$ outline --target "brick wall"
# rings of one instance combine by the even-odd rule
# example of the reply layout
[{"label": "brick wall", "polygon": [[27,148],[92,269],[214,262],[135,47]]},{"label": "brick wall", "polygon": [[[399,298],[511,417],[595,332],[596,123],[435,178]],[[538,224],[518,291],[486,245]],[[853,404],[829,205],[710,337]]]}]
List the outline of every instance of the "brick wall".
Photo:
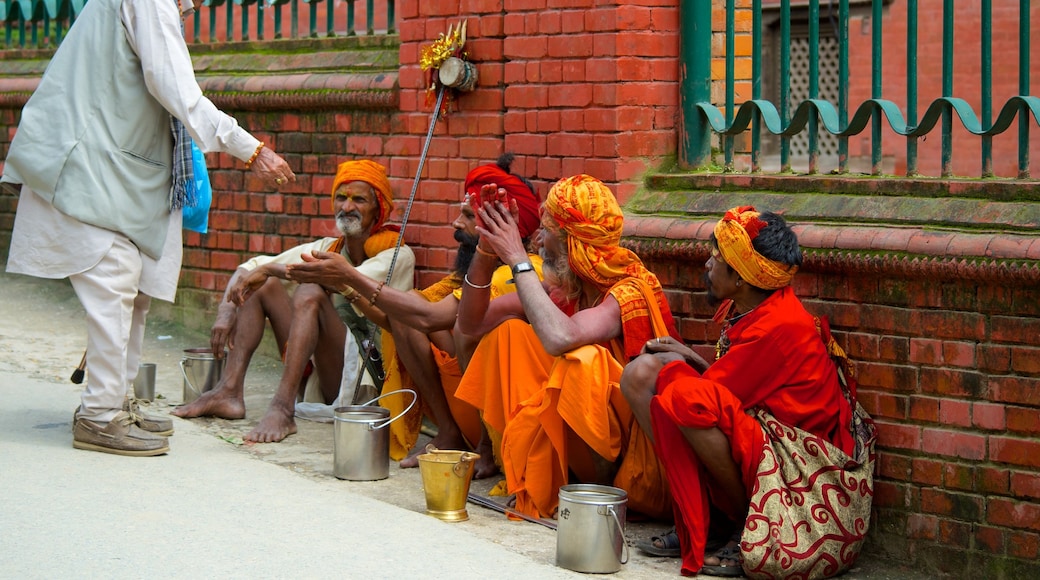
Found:
[{"label": "brick wall", "polygon": [[[337,163],[362,156],[387,164],[399,200],[410,192],[430,117],[424,77],[417,64],[419,49],[464,17],[468,20],[470,57],[479,67],[478,90],[460,95],[447,118],[438,124],[405,236],[417,253],[420,286],[436,280],[452,261],[450,225],[462,194],[461,179],[476,164],[491,162],[504,150],[519,154],[514,170],[533,179],[542,195],[556,178],[584,171],[605,179],[629,206],[628,240],[665,282],[684,337],[708,354],[717,333],[701,296],[700,276],[707,231],[694,206],[718,188],[687,187],[672,205],[657,203],[666,187],[641,180],[675,155],[677,107],[678,1],[664,0],[608,5],[592,0],[400,1],[400,68],[384,73],[395,101],[376,107],[288,98],[279,107],[242,99],[232,85],[237,79],[202,79],[217,102],[291,161],[300,181],[275,191],[267,190],[225,154],[208,156],[216,196],[209,235],[187,234],[178,304],[173,308],[157,305],[155,313],[206,330],[218,298],[235,266],[255,253],[273,253],[333,231],[327,198]],[[1040,250],[1033,225],[970,247],[934,242],[941,234],[917,224],[864,228],[908,241],[901,247],[872,237],[864,247],[839,207],[837,216],[806,217],[799,230],[810,257],[796,288],[813,311],[830,316],[840,339],[859,363],[863,403],[881,424],[881,457],[875,520],[867,553],[897,556],[919,567],[963,576],[1016,577],[1036,574],[1040,531],[1040,290],[1037,272]],[[825,184],[806,185],[788,176],[771,185],[744,183],[727,195],[787,187],[802,191],[827,191]],[[17,124],[19,106],[0,102],[0,148],[5,148]],[[16,198],[0,194],[0,233],[8,237]],[[1023,189],[992,194],[995,198],[1040,201],[1040,196]],[[920,184],[894,182],[901,195],[912,195]],[[293,56],[329,49],[329,43],[318,42]],[[785,209],[790,205],[763,199],[761,206]],[[956,248],[964,264],[946,255]],[[889,197],[862,190],[872,200]],[[856,216],[877,223],[879,216]]]}]

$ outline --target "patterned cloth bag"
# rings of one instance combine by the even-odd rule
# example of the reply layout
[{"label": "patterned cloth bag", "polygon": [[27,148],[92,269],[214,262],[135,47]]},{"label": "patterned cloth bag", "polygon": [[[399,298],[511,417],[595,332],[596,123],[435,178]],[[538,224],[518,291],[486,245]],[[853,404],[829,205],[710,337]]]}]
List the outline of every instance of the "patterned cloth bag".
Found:
[{"label": "patterned cloth bag", "polygon": [[869,527],[874,484],[876,428],[874,422],[855,399],[856,386],[851,363],[831,336],[826,320],[816,319],[817,327],[838,367],[839,378],[846,398],[853,408],[852,429],[855,440],[854,456],[850,457],[827,441],[802,430],[782,424],[767,412],[757,409],[756,414],[766,433],[766,443],[756,482],[752,490],[749,511],[741,541],[744,573],[751,579],[781,578],[814,579],[830,577],[850,569],[858,556]]}]

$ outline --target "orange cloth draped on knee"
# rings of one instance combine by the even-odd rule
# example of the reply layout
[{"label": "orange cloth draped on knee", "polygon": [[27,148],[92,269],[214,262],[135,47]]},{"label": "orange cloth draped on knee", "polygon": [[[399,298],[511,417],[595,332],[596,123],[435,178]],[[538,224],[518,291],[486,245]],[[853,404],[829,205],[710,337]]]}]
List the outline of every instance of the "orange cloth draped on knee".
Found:
[{"label": "orange cloth draped on knee", "polygon": [[746,490],[752,489],[766,442],[765,435],[757,421],[745,413],[740,401],[724,386],[700,377],[682,362],[674,362],[662,369],[657,382],[658,395],[651,400],[651,418],[657,455],[664,466],[673,496],[675,522],[682,553],[682,574],[695,575],[702,567],[710,520],[710,502],[718,506],[739,524],[742,520],[746,506],[724,506],[725,492],[717,487],[682,434],[680,427],[699,429],[718,428],[729,440],[732,460],[736,463]]},{"label": "orange cloth draped on knee", "polygon": [[481,437],[482,426],[479,411],[473,406],[456,398],[456,391],[463,377],[457,358],[431,344],[431,349],[439,371],[440,380],[453,418],[470,446],[475,448]]},{"label": "orange cloth draped on knee", "polygon": [[[389,424],[389,454],[392,460],[398,461],[406,457],[417,441],[423,415],[423,407],[421,399],[405,415]],[[408,389],[417,392],[408,375],[402,371],[396,353],[396,347],[390,332],[383,329],[381,337],[385,376],[381,395],[386,395],[404,389]],[[390,418],[398,416],[408,406],[413,398],[407,394],[383,397],[378,404],[390,411]]]},{"label": "orange cloth draped on knee", "polygon": [[[537,517],[551,517],[557,508],[559,487],[567,483],[568,463],[566,443],[568,427],[596,453],[610,461],[616,460],[627,442],[634,419],[618,388],[622,367],[605,348],[595,345],[581,347],[556,358],[546,353],[530,325],[517,319],[504,323],[487,335],[476,350],[455,396],[481,409],[488,428],[502,432],[501,457],[509,491],[516,494],[516,510]],[[668,493],[658,489],[646,493]]]}]

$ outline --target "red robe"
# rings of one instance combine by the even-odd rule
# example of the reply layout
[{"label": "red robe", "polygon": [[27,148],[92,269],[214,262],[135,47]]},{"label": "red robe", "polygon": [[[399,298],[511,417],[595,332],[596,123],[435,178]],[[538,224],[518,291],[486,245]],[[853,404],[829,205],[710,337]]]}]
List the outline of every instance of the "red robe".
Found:
[{"label": "red robe", "polygon": [[744,516],[733,506],[718,505],[723,495],[712,489],[711,478],[703,478],[700,463],[677,427],[703,429],[718,427],[730,438],[732,455],[743,477],[746,490],[752,490],[766,437],[757,422],[742,411],[758,407],[765,408],[781,422],[825,438],[850,455],[855,445],[849,428],[852,410],[842,393],[835,365],[819,335],[813,319],[789,287],[780,289],[726,330],[730,345],[727,352],[701,375],[680,361],[668,365],[660,372],[651,408],[656,453],[664,465],[674,500],[676,525],[683,554],[683,574],[695,574],[702,567],[709,520],[708,501],[712,501],[739,522]]}]

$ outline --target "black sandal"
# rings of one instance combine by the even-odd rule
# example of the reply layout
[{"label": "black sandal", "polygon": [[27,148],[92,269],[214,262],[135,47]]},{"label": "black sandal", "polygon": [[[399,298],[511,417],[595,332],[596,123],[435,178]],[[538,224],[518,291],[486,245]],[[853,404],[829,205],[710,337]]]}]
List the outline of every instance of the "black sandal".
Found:
[{"label": "black sandal", "polygon": [[657,557],[677,558],[681,556],[680,542],[678,536],[674,527],[661,535],[651,537],[650,540],[642,540],[636,543],[636,547],[650,556]]},{"label": "black sandal", "polygon": [[[699,573],[712,576],[727,577],[744,577],[743,562],[740,546],[740,535],[738,534],[732,537],[729,543],[714,552],[713,556],[719,560],[719,565],[703,565]],[[736,562],[736,564],[728,565],[723,562],[727,560]]]}]

